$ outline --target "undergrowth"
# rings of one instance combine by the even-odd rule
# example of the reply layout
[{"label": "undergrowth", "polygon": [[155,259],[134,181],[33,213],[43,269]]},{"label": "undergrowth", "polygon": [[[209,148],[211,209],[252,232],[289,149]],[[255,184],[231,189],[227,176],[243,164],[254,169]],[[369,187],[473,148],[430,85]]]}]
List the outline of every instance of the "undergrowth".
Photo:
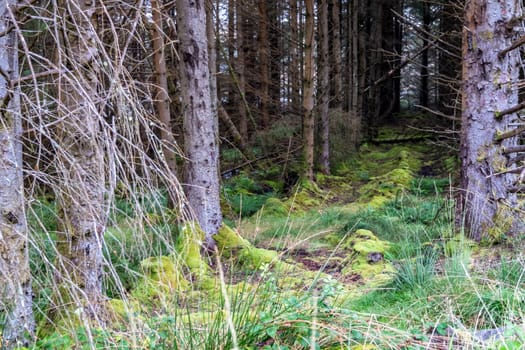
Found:
[{"label": "undergrowth", "polygon": [[[105,241],[105,292],[113,315],[107,319],[105,327],[76,325],[69,329],[53,329],[34,343],[33,349],[109,348],[128,349],[430,349],[438,348],[436,336],[450,348],[464,344],[468,347],[507,349],[519,348],[525,342],[519,330],[525,309],[524,266],[521,255],[506,247],[478,247],[455,231],[453,204],[449,195],[450,180],[418,178],[380,207],[342,203],[298,212],[282,198],[283,193],[270,182],[242,174],[224,185],[223,200],[232,210],[232,222],[244,237],[260,246],[276,248],[281,263],[271,262],[247,268],[234,260],[231,253],[218,263],[211,257],[204,261],[212,267],[212,279],[217,283],[213,289],[203,289],[194,270],[181,264],[181,273],[189,282],[189,288],[181,291],[167,289],[168,295],[144,288],[151,296],[137,296],[137,287],[147,277],[142,265],[145,259],[164,256],[179,262],[177,247],[182,236],[176,212],[167,207],[166,193],[161,192],[119,198],[110,213],[111,218]],[[52,199],[34,201],[28,212],[34,239],[30,250],[34,279],[37,320],[41,325],[51,304],[53,280],[52,262],[55,257],[56,208]],[[353,269],[359,253],[366,261],[368,249],[376,249],[366,243],[358,250],[347,243],[356,232],[372,233],[388,246],[377,258],[393,268],[391,275],[378,284],[369,283]],[[476,339],[478,331],[502,328],[506,332],[497,339]],[[263,214],[269,198],[281,201],[285,213]],[[487,259],[492,249],[496,249],[500,259]],[[454,339],[451,331],[462,335]],[[336,177],[328,180],[333,183],[340,180]]]}]

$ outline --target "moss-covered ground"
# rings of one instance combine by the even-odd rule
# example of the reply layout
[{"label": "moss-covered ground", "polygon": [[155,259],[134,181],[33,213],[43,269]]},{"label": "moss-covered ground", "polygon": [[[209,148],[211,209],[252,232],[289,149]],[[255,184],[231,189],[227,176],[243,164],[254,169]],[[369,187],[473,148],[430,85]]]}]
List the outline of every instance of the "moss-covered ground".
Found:
[{"label": "moss-covered ground", "polygon": [[[46,322],[52,293],[50,286],[53,272],[42,264],[34,264],[36,304],[40,311],[37,316],[46,334],[37,340],[35,348],[50,349],[292,349],[434,349],[473,348],[518,349],[524,344],[525,272],[522,253],[523,237],[499,237],[498,241],[477,244],[464,237],[454,224],[454,210],[451,192],[455,177],[455,158],[423,134],[412,135],[415,142],[394,138],[400,130],[380,129],[377,138],[335,166],[332,176],[317,174],[315,182],[298,181],[286,186],[282,173],[270,167],[265,174],[243,171],[225,181],[223,196],[225,224],[215,237],[218,254],[208,254],[201,249],[203,233],[193,223],[176,224],[176,213],[167,211],[162,193],[144,196],[140,213],[124,198],[113,212],[115,224],[107,230],[105,251],[107,262],[105,280],[107,314],[102,325],[86,325],[81,322],[60,328]],[[32,223],[53,233],[53,204],[44,201],[34,205]],[[53,261],[52,234],[46,234],[39,249],[40,257]],[[487,336],[492,330],[496,337]]]}]

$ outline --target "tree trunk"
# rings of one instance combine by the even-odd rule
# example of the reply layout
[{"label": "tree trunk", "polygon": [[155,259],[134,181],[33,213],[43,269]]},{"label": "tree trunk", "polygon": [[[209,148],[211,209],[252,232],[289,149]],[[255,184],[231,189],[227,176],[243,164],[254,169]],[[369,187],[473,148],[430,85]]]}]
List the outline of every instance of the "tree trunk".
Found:
[{"label": "tree trunk", "polygon": [[329,44],[328,21],[328,0],[321,0],[320,4],[319,27],[320,31],[319,35],[320,41],[319,53],[320,59],[320,86],[318,90],[320,93],[320,110],[321,128],[320,132],[321,136],[321,152],[319,161],[320,169],[324,174],[330,174],[330,139],[329,141],[330,131],[329,104],[330,91],[329,80],[330,67],[329,56]]},{"label": "tree trunk", "polygon": [[[20,346],[28,346],[34,331],[34,322],[32,310],[32,299],[31,276],[28,258],[28,231],[25,210],[22,169],[22,145],[21,141],[22,127],[22,119],[20,107],[20,92],[16,82],[19,72],[18,65],[17,30],[12,30],[0,36],[0,105],[0,114],[2,122],[0,124],[0,255],[0,316],[0,324],[4,325],[0,336],[0,347],[11,349]],[[8,12],[15,7],[16,1],[9,0],[0,3],[0,32],[4,33],[12,23],[10,19],[15,14]]]},{"label": "tree trunk", "polygon": [[58,112],[61,122],[57,124],[57,135],[59,147],[56,151],[58,161],[59,183],[56,189],[56,196],[60,215],[59,228],[57,235],[58,266],[60,266],[59,285],[68,288],[68,296],[63,295],[63,289],[59,289],[59,297],[73,298],[74,309],[85,311],[88,317],[95,319],[99,316],[102,298],[102,251],[106,222],[104,192],[105,194],[105,174],[102,133],[100,126],[103,119],[98,110],[98,104],[105,99],[99,92],[99,63],[96,31],[92,24],[96,8],[92,1],[74,0],[76,1],[62,1],[60,8],[64,40],[60,43],[66,54],[59,57],[59,66],[71,67],[67,73],[59,77],[59,103]]},{"label": "tree trunk", "polygon": [[331,79],[332,83],[331,94],[331,107],[337,110],[341,108],[342,94],[342,76],[341,72],[342,60],[340,26],[340,11],[339,0],[330,0],[331,10],[330,16],[331,20],[331,29],[329,37],[331,51],[330,60]]},{"label": "tree trunk", "polygon": [[269,126],[269,106],[270,100],[269,93],[270,77],[269,73],[270,61],[270,51],[268,35],[269,28],[267,4],[267,0],[257,0],[260,19],[259,23],[258,52],[260,71],[260,89],[259,93],[260,99],[260,106],[262,126],[266,130]]},{"label": "tree trunk", "polygon": [[459,85],[461,73],[461,38],[462,19],[455,6],[455,0],[447,0],[441,5],[440,14],[440,24],[442,39],[449,44],[445,50],[439,50],[438,67],[439,72],[438,77],[438,107],[440,111],[446,115],[453,116],[459,115],[460,111],[459,96]]},{"label": "tree trunk", "polygon": [[511,20],[519,18],[523,13],[514,0],[467,1],[464,21],[463,42],[463,108],[461,138],[461,191],[458,204],[459,213],[458,218],[472,238],[479,240],[484,237],[493,236],[515,232],[523,223],[517,210],[517,198],[510,188],[516,185],[517,175],[507,172],[507,158],[502,148],[517,145],[518,137],[507,138],[500,143],[495,143],[497,134],[513,129],[509,124],[518,120],[515,112],[498,118],[498,113],[518,104],[519,54],[518,50],[512,51],[499,58],[498,53],[511,45],[515,33],[506,26]]},{"label": "tree trunk", "polygon": [[348,63],[349,74],[349,93],[348,104],[350,131],[350,147],[357,148],[362,138],[363,99],[363,95],[362,90],[364,86],[366,77],[366,35],[364,30],[360,31],[360,26],[362,15],[362,0],[354,0],[348,4],[349,20],[349,41],[350,51]]},{"label": "tree trunk", "polygon": [[235,70],[238,78],[238,90],[239,94],[238,102],[239,124],[239,131],[245,143],[249,137],[248,128],[248,107],[246,104],[246,66],[245,61],[246,61],[244,28],[243,24],[245,20],[244,16],[245,16],[242,4],[242,0],[236,0],[235,6],[236,4],[237,21],[236,25],[237,31],[237,49],[238,55],[235,66]]},{"label": "tree trunk", "polygon": [[306,15],[305,24],[304,68],[303,87],[303,148],[305,165],[304,174],[305,178],[309,180],[313,180],[314,152],[314,134],[315,120],[313,112],[314,102],[314,87],[313,83],[314,69],[313,61],[314,49],[314,21],[313,4],[314,0],[305,0]]},{"label": "tree trunk", "polygon": [[292,113],[299,114],[301,105],[300,94],[301,79],[300,76],[300,64],[298,42],[299,44],[298,16],[297,0],[290,0],[290,33],[291,37],[290,46],[290,63],[289,72],[291,88],[290,101]]},{"label": "tree trunk", "polygon": [[426,31],[422,33],[422,46],[427,48],[422,51],[421,58],[420,81],[420,89],[419,104],[424,107],[429,107],[429,71],[428,67],[429,63],[429,48],[428,48],[431,21],[430,2],[425,2],[421,5],[423,6],[422,11],[423,11],[422,18],[423,30]]},{"label": "tree trunk", "polygon": [[[161,125],[160,134],[163,148],[162,149],[166,164],[171,173],[175,175],[177,170],[176,163],[176,142],[172,131],[169,95],[168,94],[168,86],[166,61],[164,51],[165,46],[163,36],[162,5],[161,0],[151,0],[152,16],[153,22],[151,27],[151,31],[153,51],[154,73],[156,77],[156,92],[155,105]],[[177,199],[175,198],[169,198],[169,206],[173,208]]]},{"label": "tree trunk", "polygon": [[181,62],[179,63],[181,92],[184,108],[184,134],[185,154],[187,158],[185,191],[189,205],[206,236],[208,248],[214,247],[213,235],[217,233],[222,223],[222,215],[220,206],[218,165],[219,153],[216,125],[217,121],[212,109],[208,60],[208,51],[206,39],[206,22],[205,5],[204,1],[176,0]]},{"label": "tree trunk", "polygon": [[207,39],[208,59],[208,63],[210,71],[210,87],[211,109],[215,124],[215,133],[218,137],[219,132],[218,127],[218,95],[217,72],[217,65],[216,36],[213,19],[214,5],[214,0],[205,0],[206,4],[206,33]]}]

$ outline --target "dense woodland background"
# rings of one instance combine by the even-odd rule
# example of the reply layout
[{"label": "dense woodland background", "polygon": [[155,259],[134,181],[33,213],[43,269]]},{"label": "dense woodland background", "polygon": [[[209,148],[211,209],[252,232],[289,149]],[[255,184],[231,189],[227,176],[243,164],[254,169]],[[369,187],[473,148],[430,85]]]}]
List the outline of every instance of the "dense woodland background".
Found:
[{"label": "dense woodland background", "polygon": [[523,181],[525,174],[523,104],[523,3],[512,0],[431,1],[391,0],[142,0],[134,1],[68,0],[2,0],[0,10],[0,348],[245,349],[438,349],[451,347],[517,349],[524,345],[523,318],[525,307],[522,254],[524,228]]}]

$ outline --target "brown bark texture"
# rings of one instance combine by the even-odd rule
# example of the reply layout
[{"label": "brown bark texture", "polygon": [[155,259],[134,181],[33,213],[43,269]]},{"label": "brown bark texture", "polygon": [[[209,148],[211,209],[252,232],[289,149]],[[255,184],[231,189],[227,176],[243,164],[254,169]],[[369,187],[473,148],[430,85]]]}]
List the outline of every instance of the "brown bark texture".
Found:
[{"label": "brown bark texture", "polygon": [[516,87],[519,77],[519,51],[511,51],[499,60],[498,53],[511,44],[518,32],[507,28],[506,24],[522,15],[522,10],[514,0],[497,1],[493,0],[477,0],[467,2],[464,21],[463,42],[463,85],[461,145],[461,191],[458,204],[459,213],[458,221],[464,225],[471,237],[478,240],[499,233],[507,234],[515,231],[524,224],[522,218],[516,209],[517,203],[516,194],[508,190],[515,185],[517,175],[507,172],[507,157],[503,153],[505,147],[511,147],[517,144],[518,138],[514,137],[496,142],[497,135],[513,128],[508,125],[518,119],[515,113],[500,118],[496,117],[498,112],[518,104],[518,91]]},{"label": "brown bark texture", "polygon": [[216,116],[212,112],[206,33],[205,1],[177,0],[177,20],[179,33],[181,61],[179,65],[182,96],[184,108],[184,134],[185,154],[187,158],[186,169],[185,191],[190,207],[206,235],[208,246],[213,245],[212,236],[217,233],[222,223],[222,215],[220,206],[219,187],[218,161],[219,153],[216,126]]},{"label": "brown bark texture", "polygon": [[[18,78],[18,66],[17,31],[13,30],[0,37],[0,109],[0,289],[0,323],[3,327],[0,331],[0,347],[7,349],[12,349],[19,346],[27,346],[34,331],[34,321],[32,311],[31,277],[28,256],[28,230],[24,207],[22,167],[22,151],[21,136],[22,130],[19,89],[14,83]],[[0,3],[0,32],[4,32],[12,23],[13,14],[9,12],[8,6],[13,8],[16,2],[11,0]]]}]

